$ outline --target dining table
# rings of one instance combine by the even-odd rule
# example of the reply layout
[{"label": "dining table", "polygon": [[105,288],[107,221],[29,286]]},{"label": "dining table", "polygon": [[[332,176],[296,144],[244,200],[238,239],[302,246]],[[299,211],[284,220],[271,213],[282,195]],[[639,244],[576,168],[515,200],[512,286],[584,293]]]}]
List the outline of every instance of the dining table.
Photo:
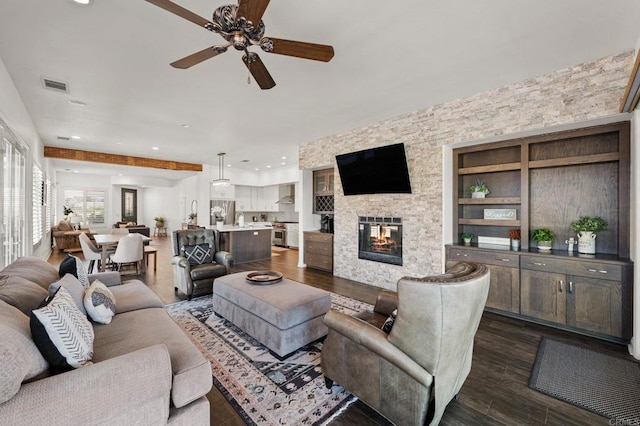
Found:
[{"label": "dining table", "polygon": [[[118,244],[121,238],[122,238],[130,234],[122,233],[110,233],[106,234],[94,234],[93,236],[95,240],[96,245],[101,249],[101,261],[99,269],[100,272],[104,272],[107,259],[107,254],[108,248]],[[152,240],[152,238],[139,234],[142,237],[143,245],[148,242]],[[143,273],[144,271],[144,260],[142,263]],[[143,249],[143,261],[144,259],[144,247]]]}]

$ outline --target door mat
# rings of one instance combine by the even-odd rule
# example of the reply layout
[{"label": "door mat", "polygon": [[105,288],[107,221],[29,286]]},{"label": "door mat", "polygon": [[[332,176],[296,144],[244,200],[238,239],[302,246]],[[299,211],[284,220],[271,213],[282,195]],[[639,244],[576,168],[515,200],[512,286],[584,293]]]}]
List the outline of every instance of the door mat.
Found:
[{"label": "door mat", "polygon": [[530,388],[622,423],[615,424],[637,424],[640,419],[640,399],[637,394],[640,388],[640,363],[616,357],[583,347],[565,343],[543,337],[539,347],[529,384]]},{"label": "door mat", "polygon": [[[334,385],[331,393],[327,393],[320,365],[320,358],[323,339],[307,345],[282,360],[276,359],[267,348],[228,321],[213,314],[211,295],[167,305],[166,310],[211,363],[214,384],[248,425],[319,425],[326,424],[357,399],[339,385]],[[332,293],[332,309],[349,314],[366,309],[372,309],[372,305]]]}]

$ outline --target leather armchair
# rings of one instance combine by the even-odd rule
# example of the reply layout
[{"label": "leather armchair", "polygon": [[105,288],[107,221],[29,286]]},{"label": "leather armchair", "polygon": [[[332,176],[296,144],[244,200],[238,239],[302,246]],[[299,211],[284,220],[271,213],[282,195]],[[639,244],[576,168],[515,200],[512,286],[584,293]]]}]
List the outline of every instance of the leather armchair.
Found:
[{"label": "leather armchair", "polygon": [[[383,291],[378,297],[374,310],[350,316],[330,310],[323,320],[330,330],[322,348],[321,365],[328,388],[336,382],[395,424],[408,425],[438,424],[448,404],[459,391],[471,368],[473,342],[485,305],[489,289],[489,272],[485,265],[462,263],[449,263],[445,275],[421,278],[403,277],[397,282],[398,293]],[[380,328],[397,305],[397,319],[388,334]]]},{"label": "leather armchair", "polygon": [[[231,253],[219,250],[219,231],[210,229],[199,229],[195,230],[177,230],[172,232],[172,240],[173,254],[172,265],[175,291],[181,290],[190,301],[192,297],[213,293],[213,282],[216,278],[230,273],[230,269],[233,264],[233,259]],[[197,265],[190,264],[184,252],[184,246],[209,243],[213,262]]]},{"label": "leather armchair", "polygon": [[[60,251],[65,249],[72,248],[69,244],[71,240],[65,239],[65,233],[74,230],[72,226],[68,222],[64,221],[60,221],[57,226],[52,226],[51,231],[52,238],[55,243],[55,247]],[[90,232],[89,228],[81,228],[80,230],[86,233],[91,239],[93,238]]]}]

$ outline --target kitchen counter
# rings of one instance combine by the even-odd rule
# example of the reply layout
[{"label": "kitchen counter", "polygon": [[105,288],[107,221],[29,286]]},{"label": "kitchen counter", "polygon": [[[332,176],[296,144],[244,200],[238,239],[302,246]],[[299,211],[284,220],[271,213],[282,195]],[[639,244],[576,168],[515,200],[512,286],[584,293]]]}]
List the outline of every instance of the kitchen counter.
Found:
[{"label": "kitchen counter", "polygon": [[229,225],[224,225],[220,231],[220,249],[231,253],[235,264],[243,263],[258,260],[271,259],[271,244],[272,228],[267,226],[251,227],[247,226],[241,227]]}]

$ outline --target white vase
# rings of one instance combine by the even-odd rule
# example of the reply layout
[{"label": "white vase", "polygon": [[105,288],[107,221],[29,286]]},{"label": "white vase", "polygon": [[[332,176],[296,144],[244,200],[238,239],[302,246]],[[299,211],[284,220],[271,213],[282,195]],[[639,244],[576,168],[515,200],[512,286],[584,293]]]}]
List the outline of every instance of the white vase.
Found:
[{"label": "white vase", "polygon": [[520,246],[520,240],[512,239],[511,242],[511,246],[513,250],[519,250]]},{"label": "white vase", "polygon": [[596,234],[591,231],[582,231],[578,233],[578,252],[585,254],[596,254]]},{"label": "white vase", "polygon": [[538,241],[537,244],[538,249],[541,251],[551,251],[552,247],[552,241]]},{"label": "white vase", "polygon": [[216,229],[220,230],[224,226],[224,222],[222,221],[216,221]]},{"label": "white vase", "polygon": [[464,245],[471,245],[471,239],[463,239]]},{"label": "white vase", "polygon": [[485,193],[483,192],[474,192],[471,194],[472,198],[485,198]]}]

